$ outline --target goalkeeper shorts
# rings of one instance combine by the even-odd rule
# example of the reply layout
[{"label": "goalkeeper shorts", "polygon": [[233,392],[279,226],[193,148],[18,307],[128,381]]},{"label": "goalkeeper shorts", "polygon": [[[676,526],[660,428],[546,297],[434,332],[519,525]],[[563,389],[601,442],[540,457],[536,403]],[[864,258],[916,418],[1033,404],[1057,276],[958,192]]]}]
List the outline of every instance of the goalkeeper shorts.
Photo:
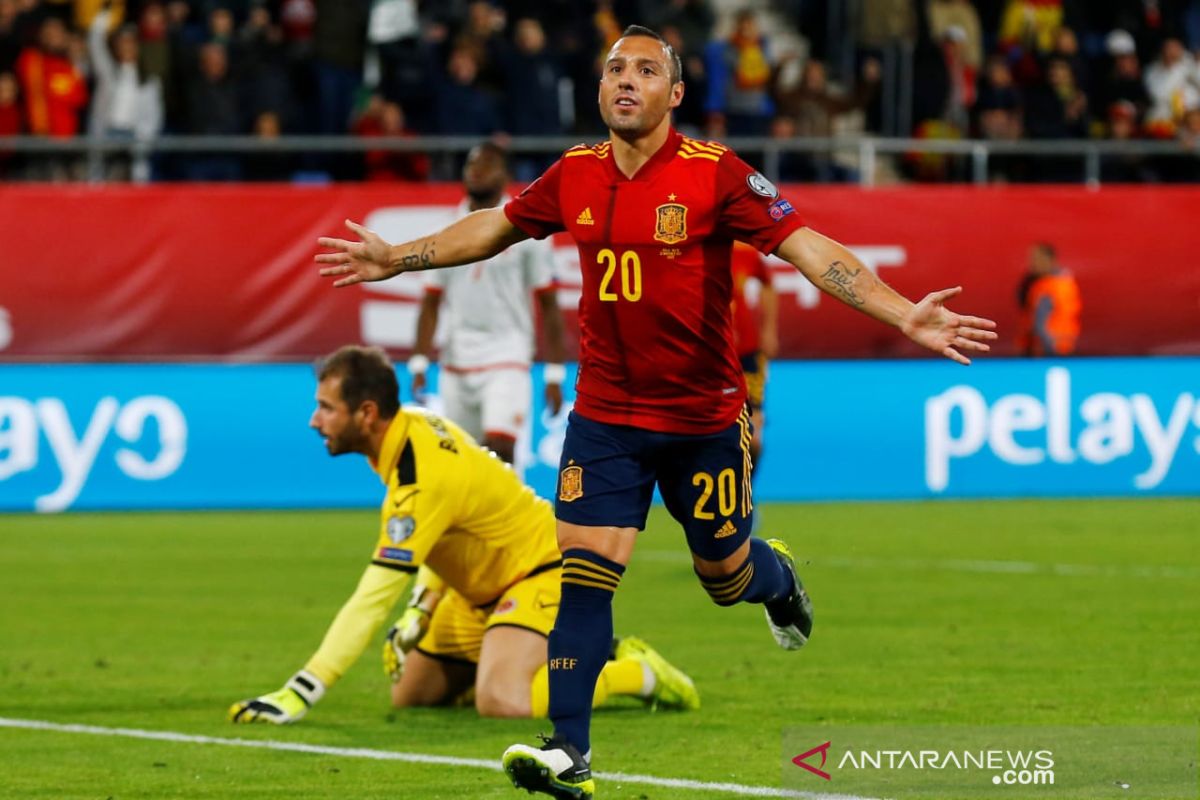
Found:
[{"label": "goalkeeper shorts", "polygon": [[495,602],[483,607],[473,606],[459,593],[450,589],[437,605],[425,635],[418,644],[418,651],[434,659],[478,664],[484,634],[494,627],[509,626],[527,629],[548,637],[557,615],[560,597],[561,565],[556,563],[539,570],[512,586]]}]

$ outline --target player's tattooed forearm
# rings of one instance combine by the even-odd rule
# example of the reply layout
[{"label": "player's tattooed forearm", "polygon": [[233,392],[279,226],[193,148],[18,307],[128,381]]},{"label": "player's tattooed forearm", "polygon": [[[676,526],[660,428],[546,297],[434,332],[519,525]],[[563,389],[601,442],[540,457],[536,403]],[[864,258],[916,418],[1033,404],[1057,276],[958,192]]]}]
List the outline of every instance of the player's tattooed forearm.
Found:
[{"label": "player's tattooed forearm", "polygon": [[401,257],[400,262],[401,271],[412,271],[429,269],[434,266],[435,249],[435,245],[433,241],[427,241],[421,247],[420,252],[413,252]]},{"label": "player's tattooed forearm", "polygon": [[829,289],[839,295],[851,304],[858,306],[865,304],[870,293],[870,276],[863,267],[852,268],[840,261],[835,261],[830,265],[825,273],[821,276],[824,283]]}]

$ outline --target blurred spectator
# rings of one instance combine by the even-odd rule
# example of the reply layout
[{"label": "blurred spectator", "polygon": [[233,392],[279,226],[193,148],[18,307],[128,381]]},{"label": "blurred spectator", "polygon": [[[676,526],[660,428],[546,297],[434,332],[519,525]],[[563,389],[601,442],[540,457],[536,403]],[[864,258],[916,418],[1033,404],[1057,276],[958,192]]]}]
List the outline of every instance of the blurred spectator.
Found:
[{"label": "blurred spectator", "polygon": [[711,42],[706,49],[705,62],[708,84],[706,107],[708,134],[713,137],[748,135],[765,135],[775,111],[771,96],[772,66],[767,39],[760,31],[755,11],[744,9],[736,14],[734,31],[729,39]]},{"label": "blurred spectator", "polygon": [[673,122],[676,127],[693,136],[702,136],[706,124],[705,105],[707,93],[707,76],[703,56],[703,46],[695,51],[690,49],[679,28],[669,24],[658,31],[672,47],[680,58],[682,70],[681,77],[685,86],[685,92],[680,105],[675,109]]},{"label": "blurred spectator", "polygon": [[47,16],[40,27],[37,45],[24,48],[17,61],[17,70],[26,107],[26,125],[31,134],[64,137],[76,135],[80,129],[80,114],[88,99],[88,92],[82,75],[69,59],[68,48],[69,41],[67,28],[58,17]]},{"label": "blurred spectator", "polygon": [[1080,334],[1081,299],[1078,285],[1073,275],[1058,264],[1054,245],[1043,242],[1034,245],[1030,250],[1028,270],[1021,282],[1017,295],[1022,314],[1022,324],[1018,334],[1018,351],[1027,356],[1066,356],[1075,352]]},{"label": "blurred spectator", "polygon": [[[365,154],[366,177],[367,181],[427,181],[431,170],[428,156],[422,153],[402,152],[391,150],[372,150]],[[410,137],[414,134],[406,128],[404,113],[399,104],[385,100],[380,95],[373,95],[362,114],[353,126],[353,132],[362,137]]]},{"label": "blurred spectator", "polygon": [[273,112],[282,124],[282,120],[292,120],[297,116],[293,108],[283,30],[273,22],[268,6],[261,0],[256,0],[251,5],[245,24],[235,33],[240,59],[237,69],[251,116],[257,119],[264,112]]},{"label": "blurred spectator", "polygon": [[[810,156],[782,150],[778,155],[777,168],[778,179],[783,182],[796,182],[814,180],[814,159]],[[799,135],[795,119],[789,116],[780,114],[773,119],[770,126],[769,137],[774,140],[787,141],[795,138]]]},{"label": "blurred spectator", "polygon": [[[214,136],[239,134],[244,131],[238,87],[230,72],[226,46],[217,42],[210,42],[200,47],[197,71],[190,78],[186,93],[186,109],[187,133]],[[241,175],[240,163],[235,156],[222,154],[190,156],[185,162],[184,171],[186,177],[191,180],[221,181],[238,180]]]},{"label": "blurred spectator", "polygon": [[969,0],[929,0],[927,7],[931,37],[939,41],[945,39],[952,28],[957,28],[962,34],[958,37],[961,43],[962,58],[966,65],[978,73],[983,63],[983,43],[982,30],[979,15]]},{"label": "blurred spectator", "polygon": [[1099,85],[1097,100],[1103,108],[1110,109],[1118,102],[1125,101],[1132,103],[1137,112],[1137,120],[1141,120],[1149,107],[1149,100],[1136,51],[1134,39],[1128,32],[1119,29],[1111,32],[1106,38],[1106,51],[1111,60],[1111,67],[1105,78]]},{"label": "blurred spectator", "polygon": [[1145,85],[1150,98],[1150,106],[1147,116],[1147,124],[1153,134],[1166,138],[1174,137],[1178,124],[1189,107],[1200,105],[1200,79],[1194,59],[1184,48],[1180,39],[1171,37],[1163,42],[1159,58],[1145,70]]},{"label": "blurred spectator", "polygon": [[[132,26],[122,26],[112,36],[108,36],[112,15],[107,9],[94,15],[89,34],[89,51],[94,81],[94,92],[88,131],[98,137],[147,140],[160,133],[163,122],[162,88],[157,78],[144,76],[139,65],[139,43],[136,29]],[[128,157],[109,158],[101,174],[92,175],[94,179],[126,180],[131,177],[140,181],[149,180],[149,164],[143,156],[132,163]]]},{"label": "blurred spectator", "polygon": [[[993,55],[988,59],[974,111],[978,138],[994,142],[1015,142],[1023,137],[1023,114],[1020,94],[1015,85],[1006,58],[1001,55]],[[1030,174],[1030,165],[1026,158],[1012,154],[993,154],[989,160],[989,180],[1007,182],[1026,179]]]},{"label": "blurred spectator", "polygon": [[438,132],[448,134],[477,135],[489,135],[501,129],[496,100],[478,84],[478,65],[474,49],[467,47],[455,47],[451,52],[436,97],[436,123]]},{"label": "blurred spectator", "polygon": [[468,6],[464,25],[454,38],[452,48],[468,48],[473,51],[476,63],[478,85],[485,90],[496,92],[503,90],[505,83],[503,68],[503,55],[506,48],[503,37],[506,21],[504,11],[486,0],[472,0]]},{"label": "blurred spectator", "polygon": [[1025,127],[1032,138],[1050,139],[1085,138],[1088,133],[1088,99],[1077,83],[1068,61],[1059,57],[1052,57],[1047,63],[1046,82],[1030,91],[1026,106]]},{"label": "blurred spectator", "polygon": [[941,42],[941,48],[945,64],[948,87],[942,119],[964,133],[968,130],[970,111],[976,100],[976,83],[977,69],[970,64],[967,55],[967,33],[958,25],[951,25],[944,30]]},{"label": "blurred spectator", "polygon": [[1054,46],[1051,52],[1051,56],[1063,59],[1068,63],[1075,78],[1076,83],[1086,91],[1092,85],[1091,74],[1087,60],[1082,56],[1077,35],[1073,29],[1063,26],[1056,31],[1054,37]]},{"label": "blurred spectator", "polygon": [[[244,179],[257,182],[277,182],[290,180],[297,167],[295,153],[270,150],[261,150],[250,153],[245,157],[242,169]],[[253,135],[263,142],[270,142],[279,138],[284,128],[280,116],[276,111],[265,110],[256,115],[252,128]]]},{"label": "blurred spectator", "polygon": [[143,76],[157,78],[162,86],[164,95],[169,95],[172,88],[171,59],[165,8],[158,2],[151,2],[143,6],[138,20],[139,52],[139,63]]},{"label": "blurred spectator", "polygon": [[[777,99],[780,116],[793,121],[794,135],[805,137],[832,137],[837,116],[864,109],[871,102],[878,89],[881,75],[879,62],[869,58],[864,64],[862,76],[853,94],[847,96],[829,87],[825,64],[812,58],[804,64],[798,85],[778,90]],[[833,161],[827,153],[797,156],[792,167],[805,174],[805,180],[838,181],[853,179],[854,175]],[[776,135],[781,131],[778,123],[774,126]]]},{"label": "blurred spectator", "polygon": [[[1157,180],[1154,171],[1148,166],[1144,157],[1136,154],[1104,154],[1101,158],[1101,182],[1131,183]],[[1107,108],[1107,138],[1113,141],[1126,142],[1138,139],[1138,111],[1135,105],[1127,100],[1117,100]]]},{"label": "blurred spectator", "polygon": [[517,21],[514,27],[514,46],[505,59],[504,69],[507,97],[507,131],[515,135],[553,135],[563,131],[559,100],[559,83],[563,76],[558,60],[547,48],[545,33],[539,21],[533,18],[524,18]]},{"label": "blurred spectator", "polygon": [[15,0],[0,0],[0,72],[12,72],[20,52],[21,46],[17,24],[18,18],[18,10]]},{"label": "blurred spectator", "polygon": [[368,4],[363,0],[316,0],[316,15],[314,29],[314,56],[313,67],[316,79],[317,101],[317,119],[320,133],[345,133],[349,124],[355,95],[362,83],[362,67],[364,62]]}]

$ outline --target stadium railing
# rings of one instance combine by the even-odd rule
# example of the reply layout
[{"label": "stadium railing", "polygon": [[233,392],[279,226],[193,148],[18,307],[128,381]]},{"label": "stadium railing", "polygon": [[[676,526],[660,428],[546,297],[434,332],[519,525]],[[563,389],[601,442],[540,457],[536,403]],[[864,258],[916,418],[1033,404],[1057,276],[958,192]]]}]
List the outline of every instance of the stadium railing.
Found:
[{"label": "stadium railing", "polygon": [[[998,141],[860,137],[774,139],[757,137],[730,137],[722,141],[750,161],[757,158],[766,177],[779,180],[784,156],[825,156],[848,168],[861,186],[880,184],[883,160],[890,157],[949,156],[961,165],[948,180],[981,184],[989,182],[991,165],[997,156],[1064,159],[1080,166],[1077,179],[1067,176],[1064,181],[1100,185],[1104,157],[1133,157],[1160,159],[1199,172],[1200,144],[1181,141],[1045,140]],[[348,154],[381,151],[447,156],[463,155],[484,137],[469,136],[372,137],[299,135],[265,139],[252,136],[164,136],[140,141],[86,137],[63,139],[26,136],[0,137],[0,154],[85,157],[90,167],[86,174],[102,174],[98,167],[105,156],[124,155],[135,158],[169,154],[248,155],[259,153],[286,154]],[[580,136],[531,137],[517,136],[503,139],[513,155],[553,156],[581,142]]]}]

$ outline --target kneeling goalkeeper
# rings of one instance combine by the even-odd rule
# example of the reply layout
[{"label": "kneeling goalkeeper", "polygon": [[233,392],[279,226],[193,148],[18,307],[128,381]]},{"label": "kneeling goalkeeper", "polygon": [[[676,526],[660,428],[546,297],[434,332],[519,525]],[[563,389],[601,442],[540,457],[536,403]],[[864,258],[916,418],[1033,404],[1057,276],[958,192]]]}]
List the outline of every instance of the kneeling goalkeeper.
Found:
[{"label": "kneeling goalkeeper", "polygon": [[[519,481],[514,471],[449,421],[422,410],[401,409],[394,368],[382,350],[348,345],[322,362],[311,426],[320,433],[331,456],[354,452],[366,455],[388,490],[381,509],[380,539],[355,592],[338,613],[315,654],[279,691],[233,704],[228,714],[233,722],[289,723],[300,719],[359,658],[417,573],[409,604],[383,645],[385,668],[391,676],[394,707],[448,705],[472,689],[479,714],[496,717],[544,717],[548,711],[547,640],[559,606],[562,557],[558,549],[552,508]],[[639,639],[617,639],[595,690],[594,706],[612,695],[633,695],[667,707],[698,708],[699,698],[692,681]]]}]

